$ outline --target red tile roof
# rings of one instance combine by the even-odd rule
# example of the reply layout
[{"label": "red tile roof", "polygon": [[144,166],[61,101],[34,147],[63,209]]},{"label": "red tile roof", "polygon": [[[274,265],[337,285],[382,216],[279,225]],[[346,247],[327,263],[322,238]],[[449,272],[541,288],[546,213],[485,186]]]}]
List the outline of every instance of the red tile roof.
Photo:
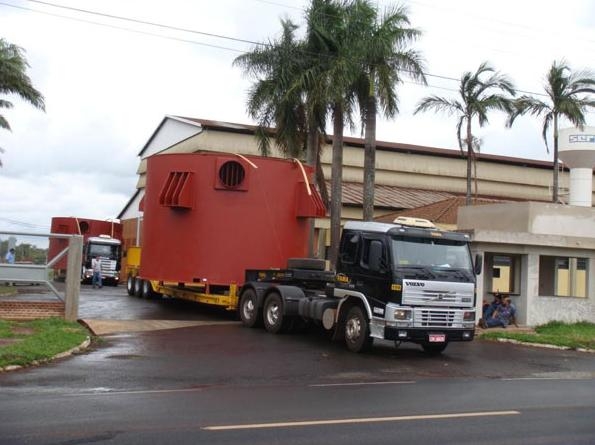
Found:
[{"label": "red tile roof", "polygon": [[[376,184],[375,189],[375,207],[387,209],[409,209],[433,203],[455,196],[451,193],[433,190],[426,190],[411,188]],[[361,206],[363,201],[363,184],[343,182],[342,187],[342,204],[349,206]],[[330,191],[330,183],[327,182],[328,191]]]},{"label": "red tile roof", "polygon": [[[466,206],[466,198],[461,196],[454,196],[447,199],[414,208],[406,209],[376,218],[377,221],[384,222],[392,222],[397,216],[406,216],[427,219],[436,224],[444,224],[457,225],[457,220],[458,208],[462,206]],[[507,201],[492,199],[478,198],[472,200],[472,205],[482,205],[498,203]]]}]

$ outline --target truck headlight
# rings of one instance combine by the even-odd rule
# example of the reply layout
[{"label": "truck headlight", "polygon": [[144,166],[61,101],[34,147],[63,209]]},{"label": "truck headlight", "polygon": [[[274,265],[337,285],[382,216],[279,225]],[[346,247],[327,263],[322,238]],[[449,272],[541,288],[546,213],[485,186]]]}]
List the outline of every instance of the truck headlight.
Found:
[{"label": "truck headlight", "polygon": [[411,320],[412,316],[412,311],[409,309],[395,309],[394,314],[394,319],[397,320]]},{"label": "truck headlight", "polygon": [[475,311],[465,311],[463,315],[463,321],[468,322],[474,322],[475,320]]}]

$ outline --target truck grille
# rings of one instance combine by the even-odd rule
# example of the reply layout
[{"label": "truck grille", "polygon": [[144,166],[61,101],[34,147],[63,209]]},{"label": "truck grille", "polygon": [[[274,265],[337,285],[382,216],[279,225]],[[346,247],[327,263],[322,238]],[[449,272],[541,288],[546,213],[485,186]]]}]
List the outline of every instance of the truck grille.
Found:
[{"label": "truck grille", "polygon": [[101,268],[101,272],[103,276],[113,276],[115,275],[116,267],[116,261],[114,260],[105,259],[101,258],[100,261]]},{"label": "truck grille", "polygon": [[439,328],[454,327],[458,327],[462,325],[463,319],[463,311],[436,310],[416,309],[414,311],[414,327],[435,327]]},{"label": "truck grille", "polygon": [[412,286],[408,284],[411,280],[404,280],[404,287],[402,299],[402,304],[412,306],[455,307],[453,306],[473,308],[474,298],[474,283],[440,282],[427,281],[420,283],[424,286]]}]

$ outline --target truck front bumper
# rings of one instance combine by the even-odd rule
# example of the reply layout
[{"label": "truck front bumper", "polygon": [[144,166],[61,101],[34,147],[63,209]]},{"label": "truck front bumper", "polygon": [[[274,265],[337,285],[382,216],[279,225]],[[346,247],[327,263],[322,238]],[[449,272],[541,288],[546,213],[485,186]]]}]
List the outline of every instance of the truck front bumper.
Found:
[{"label": "truck front bumper", "polygon": [[402,328],[387,326],[384,330],[384,338],[388,340],[401,341],[407,341],[417,343],[425,343],[430,341],[430,336],[442,335],[443,333],[446,342],[463,341],[471,341],[474,337],[475,329],[453,329],[449,328],[445,329],[435,328]]}]

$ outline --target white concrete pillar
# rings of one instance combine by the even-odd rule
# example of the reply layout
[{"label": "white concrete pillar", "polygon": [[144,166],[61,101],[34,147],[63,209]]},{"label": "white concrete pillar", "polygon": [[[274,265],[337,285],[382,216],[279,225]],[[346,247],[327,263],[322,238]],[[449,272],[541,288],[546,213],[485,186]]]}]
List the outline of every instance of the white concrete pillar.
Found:
[{"label": "white concrete pillar", "polygon": [[572,168],[570,171],[569,204],[577,206],[590,207],[592,206],[592,180],[593,170],[590,168]]}]

